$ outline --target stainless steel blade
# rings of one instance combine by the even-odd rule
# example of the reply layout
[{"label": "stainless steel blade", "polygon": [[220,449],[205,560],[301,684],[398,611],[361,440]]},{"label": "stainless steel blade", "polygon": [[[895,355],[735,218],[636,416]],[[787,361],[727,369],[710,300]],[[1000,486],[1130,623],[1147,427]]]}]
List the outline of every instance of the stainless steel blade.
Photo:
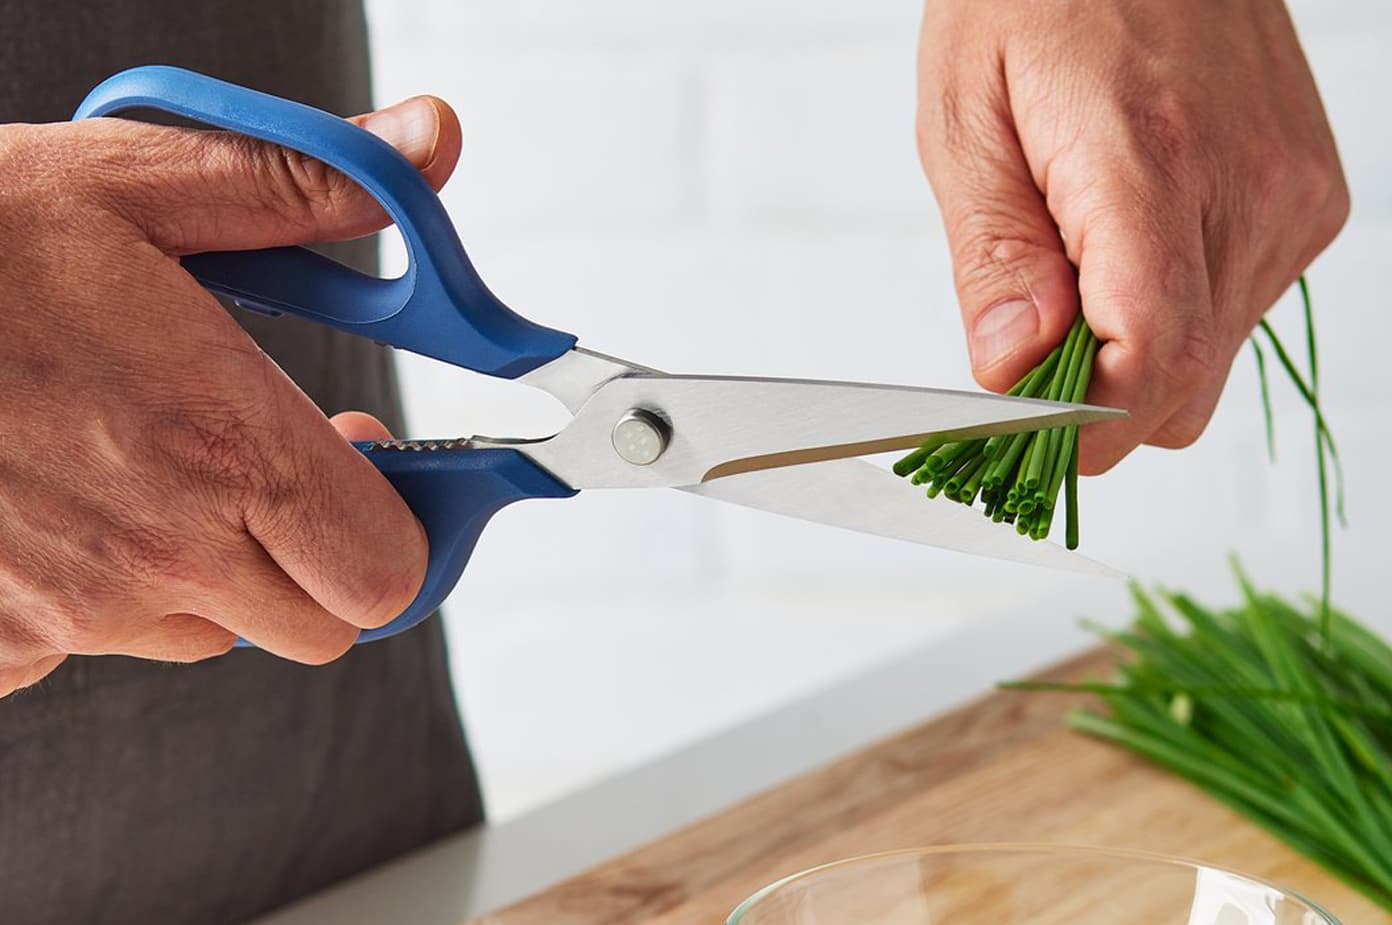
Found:
[{"label": "stainless steel blade", "polygon": [[542,389],[555,397],[574,414],[606,383],[621,376],[636,374],[661,374],[660,371],[580,347],[574,347],[556,359],[521,376],[517,381]]},{"label": "stainless steel blade", "polygon": [[695,494],[765,511],[865,533],[988,557],[1100,576],[1126,577],[1119,571],[1047,541],[1034,542],[960,504],[925,501],[922,489],[865,460],[845,459],[734,475],[683,489]]},{"label": "stainless steel blade", "polygon": [[[562,432],[546,440],[520,443],[476,438],[476,445],[513,445],[574,488],[686,486],[746,472],[916,447],[932,434],[962,439],[1101,420],[1125,415],[1119,410],[959,391],[834,381],[730,377],[673,376],[653,374],[619,374],[603,382]],[[652,432],[638,465],[633,453],[621,453],[618,426],[640,411]],[[569,362],[571,369],[594,378],[613,372],[623,361],[589,359]]]}]

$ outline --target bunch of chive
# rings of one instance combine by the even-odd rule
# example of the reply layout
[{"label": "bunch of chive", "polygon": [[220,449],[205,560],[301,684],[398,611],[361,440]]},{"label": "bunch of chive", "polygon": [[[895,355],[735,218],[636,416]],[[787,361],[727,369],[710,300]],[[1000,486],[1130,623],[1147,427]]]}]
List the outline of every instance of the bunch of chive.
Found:
[{"label": "bunch of chive", "polygon": [[[1013,524],[1017,533],[1042,541],[1050,532],[1060,487],[1065,491],[1067,548],[1074,549],[1078,546],[1077,485],[1078,427],[1074,425],[966,441],[931,439],[893,465],[894,473],[926,488],[928,498],[943,497],[970,506],[980,499],[986,516],[999,523]],[[1081,403],[1086,395],[1099,342],[1080,313],[1062,344],[1007,393],[1012,396]]]},{"label": "bunch of chive", "polygon": [[1208,609],[1181,593],[1149,594],[1133,589],[1139,613],[1130,629],[1118,633],[1096,630],[1128,654],[1116,682],[1077,685],[1017,684],[1013,688],[1082,690],[1100,696],[1106,714],[1080,710],[1069,717],[1073,728],[1123,747],[1185,778],[1392,911],[1392,647],[1347,615],[1334,610],[1329,636],[1320,631],[1325,618],[1321,602],[1313,597],[1300,604],[1256,591],[1239,570],[1242,604],[1228,609]]},{"label": "bunch of chive", "polygon": [[[1303,375],[1266,319],[1257,326],[1313,415],[1320,519],[1321,590],[1302,607],[1270,594],[1259,594],[1238,569],[1243,604],[1226,610],[1208,610],[1183,594],[1158,594],[1177,620],[1167,619],[1153,597],[1133,588],[1139,614],[1127,632],[1096,631],[1131,656],[1118,667],[1118,682],[1074,685],[1023,683],[1001,685],[1011,689],[1084,691],[1101,696],[1107,715],[1083,711],[1070,715],[1073,727],[1126,748],[1186,778],[1392,911],[1392,646],[1330,604],[1330,509],[1328,467],[1333,469],[1337,516],[1344,522],[1343,476],[1335,444],[1320,405],[1317,347],[1309,289],[1303,276],[1299,282],[1304,316],[1309,378]],[[1269,452],[1274,461],[1273,426],[1264,355],[1256,334],[1250,339],[1256,357]]]}]

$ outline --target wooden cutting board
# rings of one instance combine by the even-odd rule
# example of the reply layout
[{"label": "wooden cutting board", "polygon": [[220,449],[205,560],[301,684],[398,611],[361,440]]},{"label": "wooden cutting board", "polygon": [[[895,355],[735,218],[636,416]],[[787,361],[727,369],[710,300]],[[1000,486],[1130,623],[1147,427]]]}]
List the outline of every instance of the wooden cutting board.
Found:
[{"label": "wooden cutting board", "polygon": [[[1294,889],[1325,905],[1347,925],[1392,924],[1392,916],[1188,784],[1118,750],[1065,730],[1064,714],[1085,700],[1071,695],[999,692],[791,781],[472,923],[481,925],[719,925],[738,903],[765,884],[810,866],[867,853],[923,845],[1012,841],[1057,842],[1126,847],[1188,857],[1241,871]],[[1098,649],[1039,676],[1051,681],[1106,675],[1110,654]]]}]

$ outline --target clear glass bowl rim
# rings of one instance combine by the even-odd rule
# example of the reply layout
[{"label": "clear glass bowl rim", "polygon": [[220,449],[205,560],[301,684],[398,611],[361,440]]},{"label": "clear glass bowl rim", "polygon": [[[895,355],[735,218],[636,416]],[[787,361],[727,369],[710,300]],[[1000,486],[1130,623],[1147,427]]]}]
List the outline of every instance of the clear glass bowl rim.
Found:
[{"label": "clear glass bowl rim", "polygon": [[967,855],[1036,854],[1109,859],[1217,872],[1268,888],[1303,905],[1326,920],[1325,925],[1342,925],[1341,921],[1322,906],[1302,894],[1264,879],[1252,876],[1233,869],[1191,859],[1140,850],[1064,843],[1005,842],[998,843],[954,844],[890,850],[846,858],[808,868],[768,884],[741,902],[727,918],[725,925],[737,925],[758,903],[777,891],[800,881],[807,880],[829,870],[870,862],[898,858]]}]

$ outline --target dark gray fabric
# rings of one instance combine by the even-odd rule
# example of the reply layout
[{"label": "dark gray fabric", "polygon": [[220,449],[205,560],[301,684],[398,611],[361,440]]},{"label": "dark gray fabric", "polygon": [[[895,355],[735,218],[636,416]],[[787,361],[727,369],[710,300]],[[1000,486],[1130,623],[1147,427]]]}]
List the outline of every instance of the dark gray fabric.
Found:
[{"label": "dark gray fabric", "polygon": [[[411,633],[355,650],[331,666],[310,669],[247,650],[194,666],[163,666],[122,658],[73,658],[39,686],[0,701],[0,922],[10,925],[49,923],[234,923],[480,820],[482,813],[473,770],[453,699],[438,618]],[[363,12],[349,0],[0,0],[0,122],[65,120],[87,89],[112,72],[137,63],[179,64],[345,114],[370,108]],[[401,427],[390,356],[375,345],[294,321],[242,318],[265,348],[325,410],[366,409]],[[339,245],[334,254],[367,269],[375,261],[372,241]]]}]

